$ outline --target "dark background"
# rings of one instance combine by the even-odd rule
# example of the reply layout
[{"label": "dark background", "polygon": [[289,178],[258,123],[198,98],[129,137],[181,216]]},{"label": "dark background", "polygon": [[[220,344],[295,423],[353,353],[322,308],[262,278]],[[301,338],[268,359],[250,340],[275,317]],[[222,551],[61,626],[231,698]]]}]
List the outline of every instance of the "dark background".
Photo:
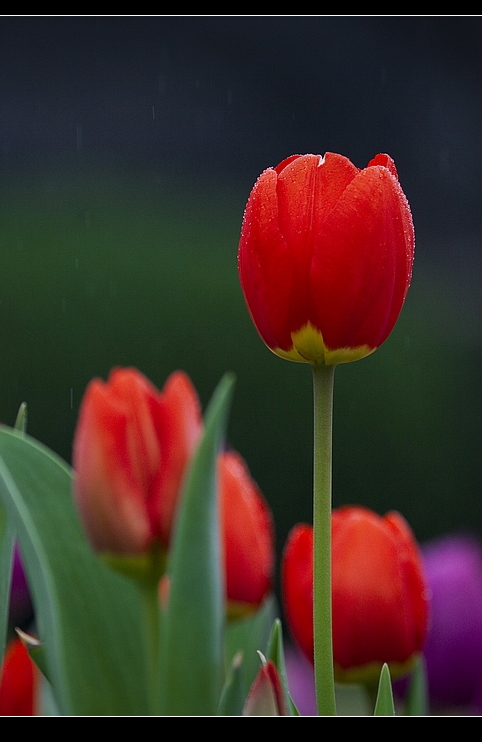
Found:
[{"label": "dark background", "polygon": [[414,215],[417,239],[413,282],[402,315],[390,339],[372,357],[336,370],[334,503],[362,503],[382,512],[395,508],[405,515],[421,540],[459,527],[482,534],[481,463],[481,239],[482,23],[481,18],[311,17],[70,17],[0,18],[0,420],[12,425],[20,401],[29,402],[29,432],[69,460],[78,406],[90,377],[106,376],[113,365],[136,365],[160,388],[171,371],[181,367],[189,373],[205,406],[223,371],[235,370],[238,383],[229,431],[230,443],[243,454],[276,515],[279,553],[289,528],[299,520],[311,520],[311,380],[309,367],[281,361],[264,348],[249,319],[237,279],[236,251],[244,205],[259,172],[294,153],[336,151],[363,168],[378,151],[392,155]]}]

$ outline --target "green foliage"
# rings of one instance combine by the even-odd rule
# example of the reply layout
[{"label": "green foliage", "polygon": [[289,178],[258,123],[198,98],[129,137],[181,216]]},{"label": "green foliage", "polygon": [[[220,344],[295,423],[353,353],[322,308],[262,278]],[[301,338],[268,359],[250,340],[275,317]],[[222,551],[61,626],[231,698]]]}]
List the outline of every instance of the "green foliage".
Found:
[{"label": "green foliage", "polygon": [[205,431],[190,469],[176,521],[174,540],[169,568],[170,580],[169,600],[161,655],[163,663],[163,713],[170,715],[213,715],[217,713],[223,678],[224,592],[216,480],[217,458],[226,427],[234,380],[227,375],[218,386],[206,414]]},{"label": "green foliage", "polygon": [[106,569],[92,552],[78,521],[71,497],[71,471],[58,457],[32,439],[5,428],[0,428],[0,496],[17,533],[34,601],[40,640],[44,642],[49,677],[60,712],[64,714],[137,714],[146,712],[146,687],[140,640],[140,622],[137,592],[128,581]]},{"label": "green foliage", "polygon": [[392,689],[389,669],[387,664],[385,663],[382,668],[380,677],[377,696],[374,713],[375,716],[394,716],[395,714]]},{"label": "green foliage", "polygon": [[14,534],[13,528],[7,517],[6,511],[0,503],[0,666],[3,659],[5,647],[8,618],[9,597],[10,589],[13,550]]},{"label": "green foliage", "polygon": [[405,706],[405,714],[411,716],[423,716],[428,715],[428,684],[424,654],[420,654],[417,659],[411,674],[409,686]]}]

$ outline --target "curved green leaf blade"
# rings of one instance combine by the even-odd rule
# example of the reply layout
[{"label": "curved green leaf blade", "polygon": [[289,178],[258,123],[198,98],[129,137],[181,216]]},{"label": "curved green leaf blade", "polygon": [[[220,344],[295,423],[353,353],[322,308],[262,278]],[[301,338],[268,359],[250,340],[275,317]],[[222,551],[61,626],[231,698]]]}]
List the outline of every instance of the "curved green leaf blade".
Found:
[{"label": "curved green leaf blade", "polygon": [[240,652],[233,659],[227,679],[223,689],[217,713],[221,716],[241,716],[243,711],[245,700],[245,693],[243,692],[242,673],[242,666],[243,658]]},{"label": "curved green leaf blade", "polygon": [[177,518],[169,572],[171,580],[163,649],[164,665],[164,713],[171,715],[216,715],[221,692],[223,667],[224,600],[216,478],[217,456],[225,429],[233,390],[234,378],[227,374],[217,387],[206,414],[204,434],[190,468]]},{"label": "curved green leaf blade", "polygon": [[263,603],[254,614],[245,618],[227,622],[225,634],[225,662],[227,670],[235,655],[241,652],[243,656],[242,675],[243,692],[246,697],[259,671],[259,659],[258,650],[266,646],[269,639],[272,624],[278,614],[278,610],[275,598],[271,595],[267,597]]},{"label": "curved green leaf blade", "polygon": [[281,682],[287,716],[299,716],[299,713],[295,705],[290,696],[285,662],[282,629],[281,621],[278,617],[273,624],[267,650],[267,659],[271,660],[277,668]]},{"label": "curved green leaf blade", "polygon": [[0,496],[14,525],[20,544],[34,602],[40,638],[44,641],[48,672],[60,712],[64,714],[119,715],[142,714],[147,713],[145,672],[140,635],[140,617],[137,591],[127,580],[108,570],[93,553],[80,526],[71,496],[71,469],[53,453],[32,439],[5,428],[0,428]]},{"label": "curved green leaf blade", "polygon": [[8,519],[6,510],[0,504],[0,666],[3,661],[6,639],[8,621],[9,599],[11,580],[13,548],[14,540],[14,531],[10,520]]}]

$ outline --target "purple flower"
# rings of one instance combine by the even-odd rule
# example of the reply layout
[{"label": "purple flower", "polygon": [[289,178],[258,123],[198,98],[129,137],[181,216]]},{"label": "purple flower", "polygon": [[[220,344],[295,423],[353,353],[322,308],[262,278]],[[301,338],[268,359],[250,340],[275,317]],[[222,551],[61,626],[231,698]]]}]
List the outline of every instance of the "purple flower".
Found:
[{"label": "purple flower", "polygon": [[482,713],[482,545],[474,539],[460,536],[449,536],[425,545],[423,552],[427,580],[431,594],[431,615],[428,641],[425,650],[431,703],[444,706],[467,706],[472,713]]},{"label": "purple flower", "polygon": [[295,648],[286,645],[285,652],[286,671],[291,696],[301,716],[317,716],[316,700],[313,665]]}]

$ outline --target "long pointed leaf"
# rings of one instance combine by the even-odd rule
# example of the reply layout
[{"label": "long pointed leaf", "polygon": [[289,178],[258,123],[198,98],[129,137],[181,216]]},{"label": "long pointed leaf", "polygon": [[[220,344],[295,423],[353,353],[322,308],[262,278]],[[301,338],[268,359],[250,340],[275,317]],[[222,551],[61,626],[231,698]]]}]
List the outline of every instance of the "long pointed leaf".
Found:
[{"label": "long pointed leaf", "polygon": [[255,614],[243,619],[228,622],[225,634],[225,661],[228,667],[235,655],[241,652],[243,656],[242,675],[243,692],[246,697],[259,671],[259,657],[256,651],[267,646],[272,625],[278,613],[276,601],[273,596],[269,596]]},{"label": "long pointed leaf", "polygon": [[293,716],[300,716],[295,705],[290,696],[286,668],[284,654],[283,638],[281,620],[278,618],[274,621],[269,641],[267,652],[267,659],[271,660],[277,668],[281,682],[287,715]]},{"label": "long pointed leaf", "polygon": [[241,653],[234,657],[226,682],[222,691],[221,697],[218,709],[218,715],[225,716],[241,716],[242,714],[246,696],[243,691],[242,674],[242,666],[243,658]]},{"label": "long pointed leaf", "polygon": [[379,681],[378,691],[374,713],[374,716],[394,716],[395,714],[392,689],[389,669],[387,664],[385,663],[382,668]]},{"label": "long pointed leaf", "polygon": [[14,531],[11,522],[8,518],[5,510],[0,504],[0,667],[3,660],[5,648],[8,619],[9,599],[11,580]]},{"label": "long pointed leaf", "polygon": [[16,529],[34,601],[40,637],[45,643],[46,663],[60,712],[66,714],[146,714],[145,672],[140,635],[139,609],[137,592],[128,581],[108,570],[93,553],[80,526],[71,496],[71,470],[56,455],[32,439],[1,427],[0,432],[0,495]]},{"label": "long pointed leaf", "polygon": [[232,376],[225,376],[217,387],[206,414],[205,432],[191,466],[177,519],[170,568],[171,581],[164,647],[164,712],[171,715],[216,715],[221,692],[223,661],[224,595],[220,542],[216,468],[218,451],[224,434],[234,382]]}]

